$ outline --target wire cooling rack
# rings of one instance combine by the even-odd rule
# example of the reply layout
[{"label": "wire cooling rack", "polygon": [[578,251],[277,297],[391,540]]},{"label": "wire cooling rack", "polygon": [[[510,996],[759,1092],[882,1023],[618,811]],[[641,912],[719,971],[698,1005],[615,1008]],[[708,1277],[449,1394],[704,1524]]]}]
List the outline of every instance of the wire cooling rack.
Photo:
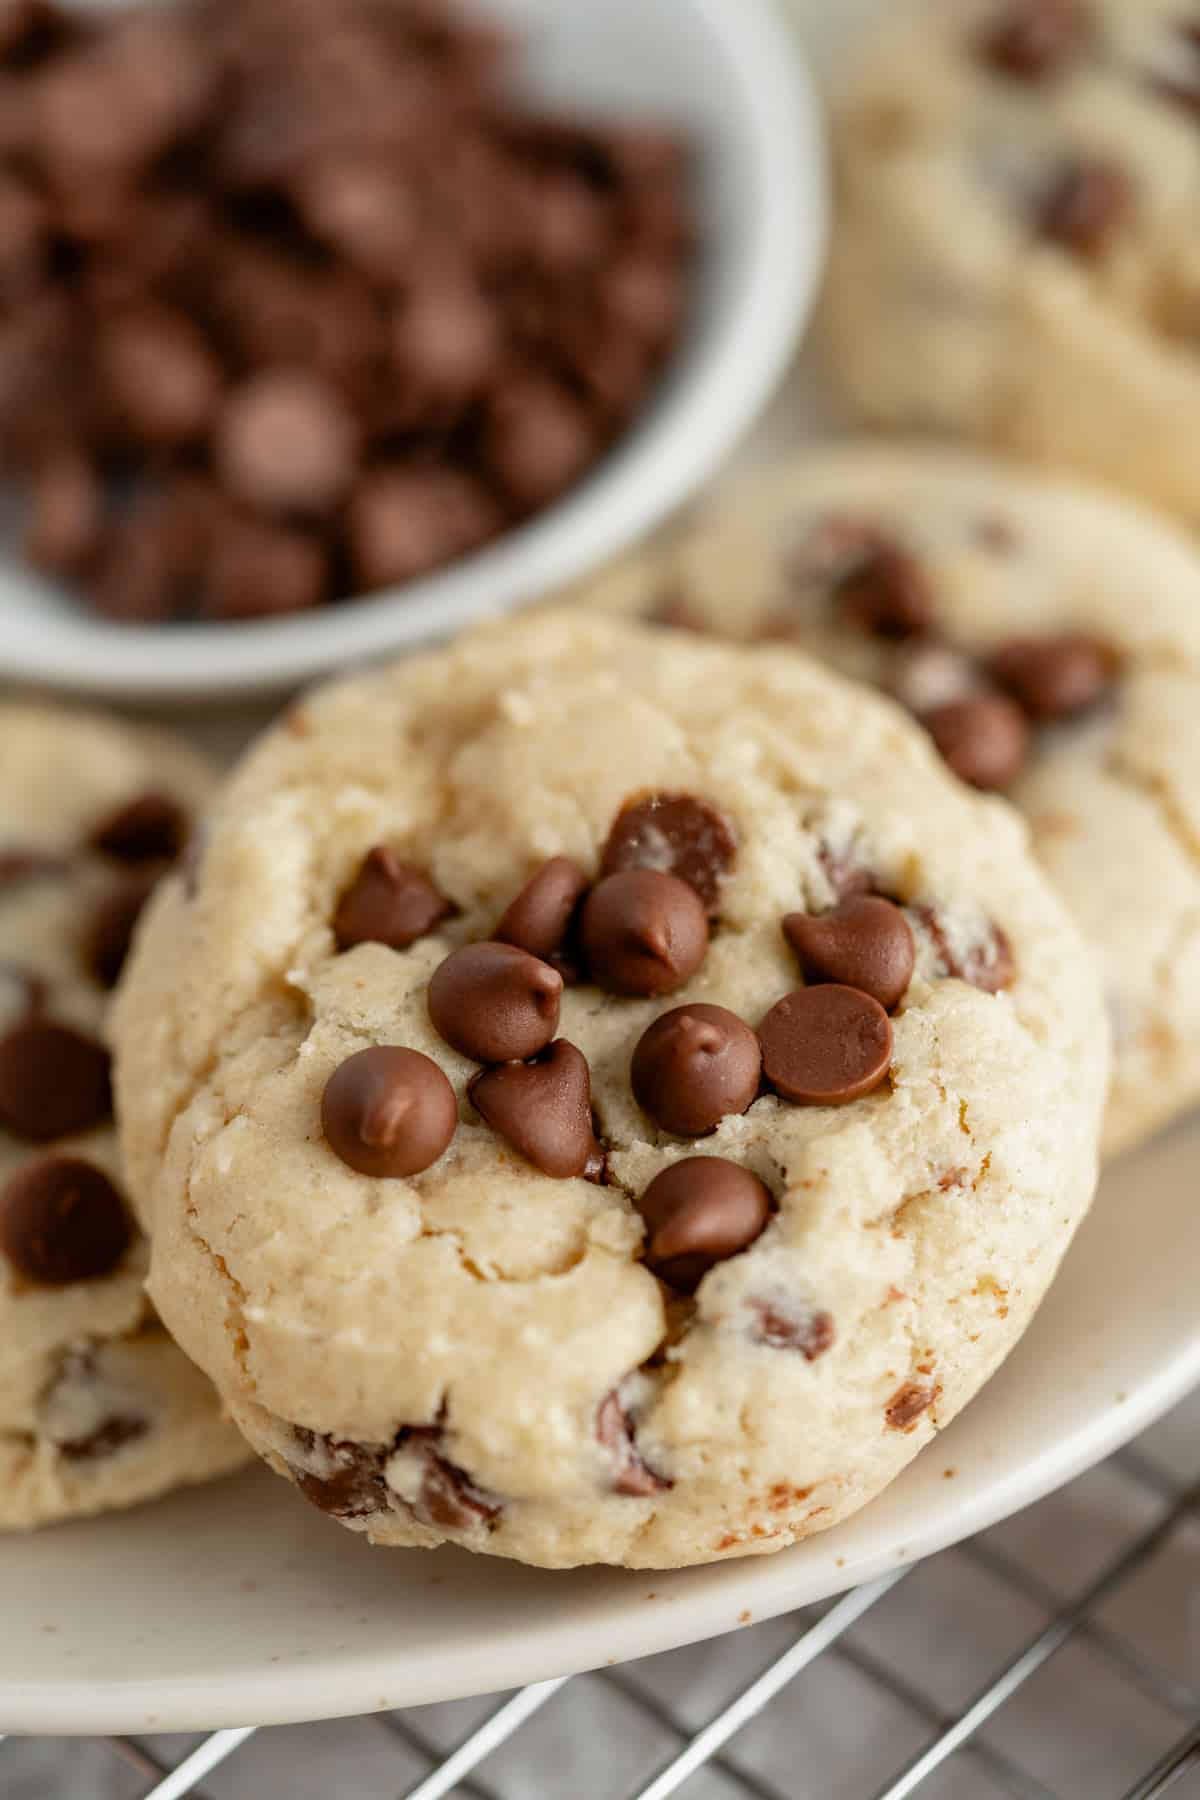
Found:
[{"label": "wire cooling rack", "polygon": [[493,1697],[302,1727],[222,1730],[203,1738],[8,1740],[0,1742],[0,1794],[7,1800],[587,1800],[903,1800],[1149,1800],[1166,1793],[1200,1800],[1200,1393],[1129,1448],[1043,1502],[971,1541],[841,1598],[689,1649]]}]

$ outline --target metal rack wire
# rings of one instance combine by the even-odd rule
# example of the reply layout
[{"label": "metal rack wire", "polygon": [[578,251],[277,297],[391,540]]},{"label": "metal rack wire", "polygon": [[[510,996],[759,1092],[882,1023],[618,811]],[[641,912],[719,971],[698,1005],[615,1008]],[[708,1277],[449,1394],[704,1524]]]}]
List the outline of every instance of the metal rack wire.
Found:
[{"label": "metal rack wire", "polygon": [[[759,1633],[771,1639],[767,1659],[748,1682],[739,1679],[699,1723],[658,1676],[699,1653],[693,1649],[580,1677],[537,1683],[494,1702],[454,1741],[447,1741],[445,1708],[373,1715],[352,1723],[356,1743],[385,1751],[380,1792],[410,1800],[516,1800],[516,1795],[579,1800],[663,1800],[678,1793],[718,1800],[827,1800],[829,1779],[806,1772],[803,1726],[785,1724],[795,1751],[794,1769],[781,1778],[748,1753],[755,1729],[798,1701],[800,1679],[822,1659],[851,1674],[906,1719],[917,1747],[894,1763],[882,1783],[853,1767],[840,1769],[836,1793],[864,1800],[985,1793],[1020,1800],[1154,1800],[1165,1794],[1200,1796],[1200,1620],[1181,1674],[1109,1619],[1112,1607],[1200,1519],[1200,1481],[1180,1479],[1137,1446],[1121,1453],[1106,1467],[1135,1495],[1141,1521],[1073,1592],[1064,1592],[1014,1549],[1003,1528],[818,1607],[738,1633],[740,1671]],[[1130,1786],[1127,1775],[1068,1770],[1050,1786],[1006,1736],[990,1729],[1068,1645],[1082,1646],[1107,1676],[1151,1703],[1165,1735],[1151,1765]],[[954,1587],[971,1572],[1041,1618],[960,1705],[939,1705],[920,1680],[922,1661],[882,1648],[864,1629],[901,1584],[918,1607],[945,1558],[955,1559]],[[230,1778],[239,1756],[255,1738],[260,1748],[277,1734],[250,1729],[222,1730],[182,1747],[130,1739],[95,1740],[126,1764],[135,1800],[274,1800],[292,1792],[284,1777],[276,1787],[260,1761],[247,1787]],[[590,1731],[559,1732],[545,1761],[532,1744],[534,1776],[515,1780],[502,1752],[536,1733],[586,1685],[591,1736],[605,1697],[628,1709],[652,1731],[660,1756],[618,1787],[582,1764],[563,1766],[563,1743],[575,1747]],[[16,1789],[4,1766],[22,1740],[0,1740],[0,1792],[59,1799],[54,1767]],[[336,1800],[358,1800],[358,1755],[336,1782]],[[1024,1517],[1034,1542],[1040,1507]],[[1187,1582],[1186,1558],[1170,1579]],[[1200,1419],[1193,1400],[1187,1422]]]}]

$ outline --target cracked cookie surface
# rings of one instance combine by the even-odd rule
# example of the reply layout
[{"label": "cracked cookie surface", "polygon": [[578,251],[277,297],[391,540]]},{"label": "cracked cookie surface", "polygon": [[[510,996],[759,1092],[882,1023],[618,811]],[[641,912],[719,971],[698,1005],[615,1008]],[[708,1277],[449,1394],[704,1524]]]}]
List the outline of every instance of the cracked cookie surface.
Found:
[{"label": "cracked cookie surface", "polygon": [[[917,447],[860,445],[824,452],[734,486],[665,549],[635,556],[583,592],[586,603],[744,640],[792,644],[890,692],[925,722],[960,773],[1003,792],[1026,815],[1035,853],[1099,956],[1115,1042],[1114,1074],[1105,1127],[1106,1154],[1126,1149],[1200,1099],[1200,1070],[1193,1052],[1200,1015],[1200,560],[1174,529],[1112,498],[978,457]],[[997,740],[996,709],[1020,735]]]},{"label": "cracked cookie surface", "polygon": [[95,715],[16,703],[0,706],[0,1292],[5,1351],[0,1374],[0,1528],[25,1527],[126,1505],[238,1466],[246,1451],[210,1385],[168,1338],[144,1291],[149,1249],[130,1214],[112,1116],[105,1015],[137,913],[154,880],[180,851],[211,786],[208,769],[189,750],[161,734]]},{"label": "cracked cookie surface", "polygon": [[253,1445],[318,1507],[385,1544],[463,1546],[543,1565],[673,1566],[782,1547],[863,1505],[972,1396],[1025,1327],[1092,1195],[1108,1039],[1092,961],[1030,858],[1015,814],[950,782],[923,736],[899,710],[810,663],[564,611],[513,620],[440,653],[335,684],[302,701],[248,756],[218,799],[190,893],[171,881],[154,901],[119,1003],[116,1033],[123,1141],[153,1240],[150,1290],[164,1318],[217,1385]]},{"label": "cracked cookie surface", "polygon": [[1200,194],[1200,11],[1187,0],[900,0],[862,41],[836,117],[839,205],[822,321],[830,360],[860,417],[888,425],[966,435],[1042,463],[1093,475],[1195,522],[1200,518],[1200,475],[1192,448],[1200,409],[1200,263],[1192,227]]}]

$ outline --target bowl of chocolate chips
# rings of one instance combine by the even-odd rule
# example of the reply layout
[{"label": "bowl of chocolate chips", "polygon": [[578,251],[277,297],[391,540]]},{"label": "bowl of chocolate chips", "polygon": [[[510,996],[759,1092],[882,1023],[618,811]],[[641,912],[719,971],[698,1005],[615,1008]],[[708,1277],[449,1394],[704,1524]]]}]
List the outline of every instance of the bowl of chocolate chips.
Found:
[{"label": "bowl of chocolate chips", "polygon": [[825,170],[818,110],[804,68],[768,0],[472,0],[469,13],[452,0],[114,0],[0,0],[0,674],[111,695],[207,697],[280,689],[342,664],[433,640],[580,576],[661,520],[710,475],[770,392],[810,306],[825,235]]}]

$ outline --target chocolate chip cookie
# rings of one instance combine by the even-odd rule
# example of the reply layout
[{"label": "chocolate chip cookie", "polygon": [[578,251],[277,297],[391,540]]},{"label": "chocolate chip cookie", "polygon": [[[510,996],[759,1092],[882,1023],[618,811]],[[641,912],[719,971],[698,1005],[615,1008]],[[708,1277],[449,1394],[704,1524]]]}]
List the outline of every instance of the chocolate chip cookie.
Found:
[{"label": "chocolate chip cookie", "polygon": [[1200,759],[1200,560],[1174,529],[1109,497],[959,453],[918,448],[851,447],[822,453],[735,487],[666,550],[635,557],[585,591],[588,603],[739,639],[797,646],[888,692],[918,718],[960,779],[1013,800],[1027,818],[1034,851],[1100,958],[1115,1040],[1114,1078],[1105,1127],[1105,1152],[1122,1151],[1200,1099],[1200,1070],[1193,1049],[1200,1023],[1200,820],[1195,799]]},{"label": "chocolate chip cookie", "polygon": [[245,1450],[208,1383],[170,1340],[143,1291],[149,1248],[134,1221],[116,1146],[105,1016],[141,909],[154,884],[186,850],[211,779],[202,763],[170,739],[99,717],[34,705],[0,706],[0,1282],[0,1312],[7,1346],[0,1386],[0,1528],[24,1527],[125,1505],[236,1466]]},{"label": "chocolate chip cookie", "polygon": [[845,392],[864,419],[965,434],[1044,464],[1091,474],[1196,522],[1200,517],[1200,478],[1192,448],[1200,405],[1200,269],[1192,227],[1200,200],[1200,7],[1182,0],[904,0],[880,10],[880,25],[860,45],[838,117],[840,200],[825,313],[826,340]]},{"label": "chocolate chip cookie", "polygon": [[782,1547],[851,1513],[890,1480],[977,1389],[1022,1332],[1091,1196],[1109,1052],[1093,962],[1030,857],[1015,813],[952,782],[923,733],[896,708],[800,657],[706,643],[574,610],[509,621],[443,652],[339,683],[302,701],[249,755],[217,803],[191,892],[172,882],[153,904],[117,1008],[117,1073],[125,1146],[150,1222],[154,1303],[218,1387],[253,1446],[315,1506],[382,1544],[459,1545],[540,1565],[675,1566]]}]

